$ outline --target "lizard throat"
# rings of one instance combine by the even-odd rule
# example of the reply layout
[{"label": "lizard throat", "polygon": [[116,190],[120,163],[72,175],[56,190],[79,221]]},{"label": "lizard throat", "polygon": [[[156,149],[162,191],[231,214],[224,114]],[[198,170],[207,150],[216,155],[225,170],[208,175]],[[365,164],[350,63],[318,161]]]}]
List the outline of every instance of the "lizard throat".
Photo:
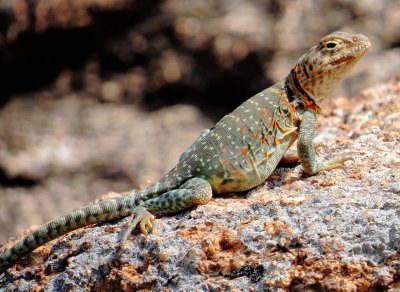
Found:
[{"label": "lizard throat", "polygon": [[305,107],[310,109],[318,113],[320,112],[320,109],[313,98],[307,93],[301,85],[299,81],[295,76],[296,76],[295,70],[293,69],[292,69],[285,83],[287,90],[287,91],[289,102],[297,101]]}]

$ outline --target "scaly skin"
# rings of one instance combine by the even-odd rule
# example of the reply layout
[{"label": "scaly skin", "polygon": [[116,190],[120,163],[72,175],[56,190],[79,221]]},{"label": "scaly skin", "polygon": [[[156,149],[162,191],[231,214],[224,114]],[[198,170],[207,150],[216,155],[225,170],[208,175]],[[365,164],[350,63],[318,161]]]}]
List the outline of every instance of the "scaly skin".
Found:
[{"label": "scaly skin", "polygon": [[[263,183],[271,174],[280,161],[300,161],[306,173],[312,175],[322,171],[340,167],[350,157],[341,157],[319,163],[315,157],[315,150],[312,142],[315,135],[317,117],[323,100],[370,47],[368,39],[364,35],[336,32],[322,38],[320,42],[301,57],[285,79],[259,93],[248,100],[231,113],[222,118],[212,129],[204,131],[200,136],[182,155],[177,165],[167,174],[157,182],[140,191],[134,190],[127,196],[93,204],[47,223],[20,241],[0,256],[0,274],[20,258],[45,243],[68,232],[87,225],[132,215],[130,223],[122,238],[120,252],[124,249],[129,234],[138,224],[142,233],[146,234],[153,226],[154,214],[177,212],[195,205],[208,203],[214,193],[222,193],[248,190]],[[297,140],[297,154],[284,155],[288,148]]]}]

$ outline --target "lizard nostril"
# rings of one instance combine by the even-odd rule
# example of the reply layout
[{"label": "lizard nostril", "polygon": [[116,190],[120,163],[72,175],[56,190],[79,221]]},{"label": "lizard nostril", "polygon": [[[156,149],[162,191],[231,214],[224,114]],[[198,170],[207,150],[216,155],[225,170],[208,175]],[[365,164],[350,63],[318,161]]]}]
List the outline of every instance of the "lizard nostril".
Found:
[{"label": "lizard nostril", "polygon": [[352,39],[355,43],[356,42],[360,40],[359,39],[357,36],[353,36]]}]

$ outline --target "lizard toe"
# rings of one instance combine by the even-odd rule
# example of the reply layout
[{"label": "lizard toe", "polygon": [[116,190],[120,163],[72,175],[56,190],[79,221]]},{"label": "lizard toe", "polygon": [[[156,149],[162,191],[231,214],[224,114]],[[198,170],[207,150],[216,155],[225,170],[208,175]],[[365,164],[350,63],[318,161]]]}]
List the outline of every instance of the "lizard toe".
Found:
[{"label": "lizard toe", "polygon": [[141,233],[146,236],[149,232],[152,233],[154,228],[154,223],[153,225],[154,219],[155,217],[151,214],[148,211],[146,215],[145,213],[144,215],[141,219],[139,226]]}]

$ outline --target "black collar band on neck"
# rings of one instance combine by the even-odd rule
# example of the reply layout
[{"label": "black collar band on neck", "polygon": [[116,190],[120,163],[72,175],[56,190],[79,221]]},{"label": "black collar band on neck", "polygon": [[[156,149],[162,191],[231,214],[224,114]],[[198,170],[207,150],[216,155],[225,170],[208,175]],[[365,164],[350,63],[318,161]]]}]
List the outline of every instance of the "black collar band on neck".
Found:
[{"label": "black collar band on neck", "polygon": [[[296,78],[296,74],[293,67],[290,73],[290,78],[286,81],[287,85],[286,87],[288,92],[288,97],[289,101],[294,101],[296,96],[295,91],[297,91],[297,93],[301,95],[303,100],[305,99],[310,103],[316,106],[314,99],[310,97],[300,84],[298,79]],[[293,86],[294,88],[291,87]]]}]

